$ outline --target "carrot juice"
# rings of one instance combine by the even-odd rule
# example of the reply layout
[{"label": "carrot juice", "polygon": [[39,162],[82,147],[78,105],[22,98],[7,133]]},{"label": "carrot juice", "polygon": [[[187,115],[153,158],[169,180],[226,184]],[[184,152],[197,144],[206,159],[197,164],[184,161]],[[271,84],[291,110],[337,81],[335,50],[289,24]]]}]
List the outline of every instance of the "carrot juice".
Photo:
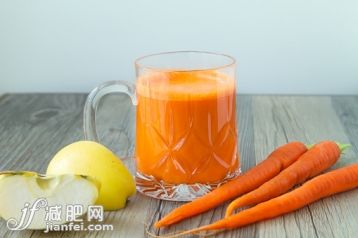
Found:
[{"label": "carrot juice", "polygon": [[147,176],[151,176],[160,181],[172,184],[214,183],[221,181],[238,169],[239,163],[237,144],[235,81],[232,77],[214,70],[198,71],[183,71],[157,72],[142,74],[137,80],[137,88],[136,143],[136,163],[138,172]]}]

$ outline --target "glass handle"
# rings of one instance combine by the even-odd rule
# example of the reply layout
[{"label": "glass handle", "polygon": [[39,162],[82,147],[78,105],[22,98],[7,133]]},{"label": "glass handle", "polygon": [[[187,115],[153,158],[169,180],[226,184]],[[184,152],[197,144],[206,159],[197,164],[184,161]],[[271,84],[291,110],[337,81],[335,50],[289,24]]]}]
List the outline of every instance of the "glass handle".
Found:
[{"label": "glass handle", "polygon": [[83,118],[83,122],[85,139],[88,140],[99,142],[96,127],[96,113],[99,103],[103,96],[113,93],[123,93],[128,95],[131,99],[133,105],[137,105],[136,91],[134,84],[124,81],[110,81],[102,84],[97,87],[91,91],[86,100],[84,109]]}]

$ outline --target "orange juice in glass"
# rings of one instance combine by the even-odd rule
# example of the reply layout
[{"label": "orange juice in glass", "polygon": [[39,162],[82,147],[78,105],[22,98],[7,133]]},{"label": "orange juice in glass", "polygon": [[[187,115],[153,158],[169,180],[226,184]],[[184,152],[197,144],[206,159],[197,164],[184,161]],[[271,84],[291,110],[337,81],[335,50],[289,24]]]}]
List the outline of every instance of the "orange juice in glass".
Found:
[{"label": "orange juice in glass", "polygon": [[117,81],[108,83],[89,96],[87,119],[85,114],[85,131],[88,139],[96,139],[95,129],[89,118],[94,115],[94,109],[90,105],[96,104],[95,95],[102,96],[110,92],[123,92],[128,94],[136,106],[136,140],[135,145],[136,179],[138,191],[146,195],[160,199],[180,201],[188,201],[203,195],[222,183],[236,176],[240,171],[236,117],[236,94],[235,61],[232,57],[215,53],[190,51],[164,53],[147,56],[138,59],[135,63],[137,78],[135,87],[128,83]]}]

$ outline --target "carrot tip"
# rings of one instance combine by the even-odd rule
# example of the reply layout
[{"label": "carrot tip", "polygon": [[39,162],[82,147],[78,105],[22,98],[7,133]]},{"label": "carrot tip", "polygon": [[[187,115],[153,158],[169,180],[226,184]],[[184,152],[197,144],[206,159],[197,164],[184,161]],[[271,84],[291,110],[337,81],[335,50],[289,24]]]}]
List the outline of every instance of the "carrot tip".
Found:
[{"label": "carrot tip", "polygon": [[352,146],[350,145],[352,144],[343,144],[336,142],[336,143],[338,146],[342,154],[346,149],[347,149]]},{"label": "carrot tip", "polygon": [[[335,141],[335,142],[338,146],[342,154],[346,149],[347,149],[352,146],[350,145],[352,144],[343,144]],[[314,143],[312,144],[308,144],[306,145],[307,149],[311,149],[315,144]]]},{"label": "carrot tip", "polygon": [[310,149],[316,144],[312,143],[314,144],[308,144],[306,145],[307,149]]},{"label": "carrot tip", "polygon": [[158,222],[154,223],[154,227],[158,229],[164,226],[166,226],[165,222],[164,224],[163,221],[159,220],[161,221],[156,221]]}]

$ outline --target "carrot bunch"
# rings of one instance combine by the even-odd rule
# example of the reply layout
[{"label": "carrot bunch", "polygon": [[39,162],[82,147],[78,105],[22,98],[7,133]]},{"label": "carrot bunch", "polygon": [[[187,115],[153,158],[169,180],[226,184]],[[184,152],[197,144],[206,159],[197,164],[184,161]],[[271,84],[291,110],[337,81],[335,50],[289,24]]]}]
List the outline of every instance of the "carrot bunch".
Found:
[{"label": "carrot bunch", "polygon": [[247,171],[246,173],[232,180],[209,193],[172,211],[155,224],[157,228],[170,225],[178,222],[186,218],[199,214],[217,206],[226,201],[246,193],[258,187],[278,174],[293,163],[303,154],[308,150],[302,142],[292,142],[278,148],[274,151],[264,160],[256,166]]},{"label": "carrot bunch", "polygon": [[[343,145],[330,141],[324,141],[315,145],[308,149],[305,145],[299,142],[292,142],[278,148],[273,152],[262,162],[242,175],[209,193],[204,196],[175,209],[155,224],[157,228],[168,226],[189,217],[199,214],[233,198],[237,198],[227,207],[225,218],[211,224],[169,236],[174,237],[208,231],[218,231],[229,229],[238,228],[252,223],[271,218],[294,211],[322,198],[358,187],[358,164],[355,164],[317,176],[337,162],[342,152],[349,145]],[[235,210],[239,208],[254,205],[256,206],[248,208],[234,215]],[[310,180],[301,186],[289,192],[294,187],[307,180]]]}]

